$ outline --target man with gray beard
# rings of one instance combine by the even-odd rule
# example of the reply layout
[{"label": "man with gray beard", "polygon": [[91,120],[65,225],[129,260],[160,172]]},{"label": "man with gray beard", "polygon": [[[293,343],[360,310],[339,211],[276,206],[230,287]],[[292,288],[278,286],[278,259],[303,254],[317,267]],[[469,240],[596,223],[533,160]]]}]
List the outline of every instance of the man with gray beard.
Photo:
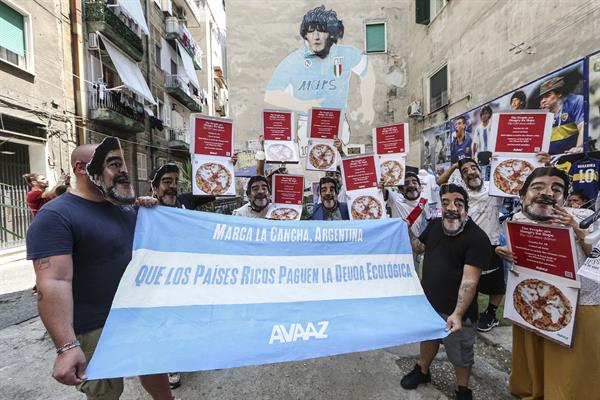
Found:
[{"label": "man with gray beard", "polygon": [[[27,258],[33,261],[38,291],[38,308],[40,316],[56,348],[57,354],[51,375],[59,382],[66,385],[74,385],[90,399],[114,400],[119,398],[123,390],[123,378],[116,378],[88,381],[84,372],[98,342],[120,280],[130,260],[136,221],[136,212],[132,205],[136,200],[118,138],[107,138],[99,145],[83,145],[76,148],[71,155],[71,164],[75,179],[74,189],[62,195],[42,208],[27,231]],[[153,399],[172,400],[172,396],[166,374],[140,376],[140,382]],[[139,201],[146,205],[153,205],[157,200],[146,198]]]},{"label": "man with gray beard", "polygon": [[268,208],[270,196],[271,194],[269,182],[266,177],[259,175],[251,177],[247,185],[246,194],[248,197],[248,203],[233,211],[233,215],[254,218],[265,218]]},{"label": "man with gray beard", "polygon": [[[568,348],[559,345],[513,323],[512,364],[509,386],[511,393],[523,398],[582,399],[594,398],[598,391],[593,389],[598,386],[596,377],[600,374],[600,343],[598,339],[597,328],[600,322],[600,283],[583,275],[578,275],[581,286],[577,303],[577,317],[573,332],[572,347]],[[566,226],[572,228],[576,240],[574,265],[577,270],[582,266],[593,247],[584,241],[590,230],[580,228],[580,222],[594,213],[590,210],[564,207],[565,199],[569,191],[570,182],[567,173],[555,167],[541,167],[535,169],[526,179],[520,191],[522,210],[512,217],[512,221],[528,223]],[[513,255],[506,246],[495,248],[498,254],[509,261],[513,262]]]},{"label": "man with gray beard", "polygon": [[468,217],[469,199],[465,189],[458,185],[445,184],[440,189],[442,217],[433,219],[419,238],[412,241],[413,251],[424,254],[422,286],[425,294],[433,307],[447,322],[447,331],[451,334],[442,340],[425,341],[420,343],[420,358],[413,370],[402,378],[401,386],[406,389],[416,389],[419,384],[431,382],[429,368],[439,348],[440,343],[443,342],[449,360],[454,366],[458,386],[455,397],[460,400],[472,398],[472,392],[468,387],[471,368],[474,362],[474,352],[475,334],[474,323],[477,319],[477,307],[476,294],[481,271],[488,268],[490,257],[490,242],[485,232]]},{"label": "man with gray beard", "polygon": [[339,188],[337,180],[331,177],[325,176],[320,179],[319,186],[322,202],[316,205],[309,219],[312,220],[349,220],[349,214],[347,204],[338,200]]},{"label": "man with gray beard", "polygon": [[153,195],[158,201],[160,205],[179,208],[183,208],[178,199],[179,167],[175,164],[171,163],[167,163],[155,169],[150,180]]}]

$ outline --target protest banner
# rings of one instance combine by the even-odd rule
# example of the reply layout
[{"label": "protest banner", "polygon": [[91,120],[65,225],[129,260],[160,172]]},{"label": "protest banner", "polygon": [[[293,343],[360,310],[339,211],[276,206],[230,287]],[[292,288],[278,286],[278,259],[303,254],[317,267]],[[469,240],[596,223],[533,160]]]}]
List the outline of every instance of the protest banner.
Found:
[{"label": "protest banner", "polygon": [[396,186],[404,184],[404,178],[406,167],[406,154],[409,148],[409,129],[407,123],[395,123],[379,126],[373,129],[373,146],[378,157],[380,176],[380,180],[383,181],[384,186]]},{"label": "protest banner", "polygon": [[334,145],[334,139],[338,138],[341,129],[344,114],[341,109],[312,108],[309,110],[308,125],[308,140],[306,170],[329,171],[335,171],[339,160],[339,154]]},{"label": "protest banner", "polygon": [[493,153],[491,164],[490,187],[490,195],[504,197],[518,197],[519,191],[528,175],[537,167],[544,166],[536,159],[536,154],[540,152],[548,152],[552,130],[553,114],[542,111],[527,110],[522,112],[500,112],[493,115],[491,121],[491,136],[490,140]]},{"label": "protest banner", "polygon": [[380,219],[385,217],[386,213],[385,203],[382,192],[378,189],[379,174],[379,166],[376,160],[376,156],[371,154],[344,158],[342,161],[342,173],[346,190],[346,195],[348,199],[348,206],[351,219]]},{"label": "protest banner", "polygon": [[504,312],[504,317],[525,328],[533,331],[542,336],[565,346],[571,346],[580,283],[577,279],[575,260],[576,260],[574,235],[572,229],[558,226],[515,222],[507,222],[506,233],[508,245],[514,255],[514,265],[508,276],[507,289]]},{"label": "protest banner", "polygon": [[279,220],[300,220],[302,214],[304,193],[304,177],[299,175],[275,174],[273,177],[272,201],[265,218]]},{"label": "protest banner", "polygon": [[277,221],[236,217],[165,207],[139,210],[131,261],[122,278],[96,350],[86,372],[89,379],[131,376],[177,371],[186,372],[290,361],[368,350],[446,337],[445,322],[432,308],[423,292],[413,264],[411,247],[405,223],[398,219],[375,221]]},{"label": "protest banner", "polygon": [[264,146],[267,162],[292,163],[298,163],[299,161],[297,146],[294,142],[296,126],[293,111],[271,110],[263,110],[261,124],[262,122],[262,132],[264,139]]},{"label": "protest banner", "polygon": [[192,130],[193,141],[190,149],[191,155],[193,177],[192,182],[192,191],[194,195],[235,195],[234,169],[232,161],[234,137],[232,120],[220,118],[208,117],[194,113],[190,117],[190,126]]}]

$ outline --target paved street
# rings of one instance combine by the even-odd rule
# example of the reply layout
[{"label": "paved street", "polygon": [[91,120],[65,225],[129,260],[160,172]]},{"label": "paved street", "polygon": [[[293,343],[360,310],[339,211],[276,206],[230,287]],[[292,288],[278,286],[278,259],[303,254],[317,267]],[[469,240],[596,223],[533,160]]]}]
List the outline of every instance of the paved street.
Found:
[{"label": "paved street", "polygon": [[[418,345],[414,344],[381,350],[295,362],[197,373],[184,373],[181,387],[174,392],[179,399],[257,400],[262,399],[371,399],[375,400],[422,399],[442,399],[453,398],[454,376],[451,365],[446,361],[442,351],[432,367],[433,382],[414,391],[404,391],[399,384],[401,377],[413,367],[418,353]],[[72,388],[62,386],[49,377],[55,355],[53,346],[37,314],[35,298],[30,289],[33,284],[33,275],[29,262],[17,261],[0,266],[0,279],[2,290],[0,294],[0,399],[14,400],[21,399],[80,399],[85,398]],[[476,362],[473,372],[473,388],[477,399],[512,399],[506,389],[507,374],[510,363],[510,327],[502,327],[478,341]],[[136,379],[128,379],[123,399],[149,399]],[[7,292],[10,288],[27,289]]]}]

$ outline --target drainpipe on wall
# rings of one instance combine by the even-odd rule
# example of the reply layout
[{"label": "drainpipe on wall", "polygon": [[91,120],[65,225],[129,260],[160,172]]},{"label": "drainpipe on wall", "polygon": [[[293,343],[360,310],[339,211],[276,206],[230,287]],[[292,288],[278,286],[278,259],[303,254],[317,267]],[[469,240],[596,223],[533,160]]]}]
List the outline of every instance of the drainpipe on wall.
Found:
[{"label": "drainpipe on wall", "polygon": [[82,76],[84,69],[83,33],[82,14],[82,0],[70,0],[71,45],[72,59],[74,97],[76,118],[81,122],[76,125],[77,146],[86,143],[83,126],[86,125],[85,120],[85,88],[84,79]]},{"label": "drainpipe on wall", "polygon": [[[152,33],[151,25],[152,27],[151,18],[151,0],[146,0],[146,17],[149,27],[149,33],[146,37],[147,57],[146,56],[147,64],[147,78],[150,88],[152,88],[152,63],[150,54],[151,48],[151,31]],[[150,163],[146,164],[150,166],[146,168],[149,175],[154,168],[155,168],[154,164],[153,149],[153,129],[150,123],[149,125],[150,137],[150,146],[149,151]],[[154,50],[153,46],[151,50]],[[158,105],[157,110],[158,112]]]}]

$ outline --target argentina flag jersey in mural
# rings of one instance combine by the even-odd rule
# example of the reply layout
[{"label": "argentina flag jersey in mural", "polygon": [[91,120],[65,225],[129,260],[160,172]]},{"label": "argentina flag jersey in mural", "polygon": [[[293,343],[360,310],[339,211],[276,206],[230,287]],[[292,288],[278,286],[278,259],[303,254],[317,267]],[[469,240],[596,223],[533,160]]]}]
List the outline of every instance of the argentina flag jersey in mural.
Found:
[{"label": "argentina flag jersey in mural", "polygon": [[352,72],[362,77],[366,76],[368,63],[367,56],[362,54],[359,50],[351,46],[333,44],[326,58],[321,58],[312,53],[305,44],[303,48],[297,50],[288,55],[276,68],[267,87],[267,90],[284,90],[290,92],[296,99],[303,100],[323,99],[319,106],[346,109],[350,77]]}]

